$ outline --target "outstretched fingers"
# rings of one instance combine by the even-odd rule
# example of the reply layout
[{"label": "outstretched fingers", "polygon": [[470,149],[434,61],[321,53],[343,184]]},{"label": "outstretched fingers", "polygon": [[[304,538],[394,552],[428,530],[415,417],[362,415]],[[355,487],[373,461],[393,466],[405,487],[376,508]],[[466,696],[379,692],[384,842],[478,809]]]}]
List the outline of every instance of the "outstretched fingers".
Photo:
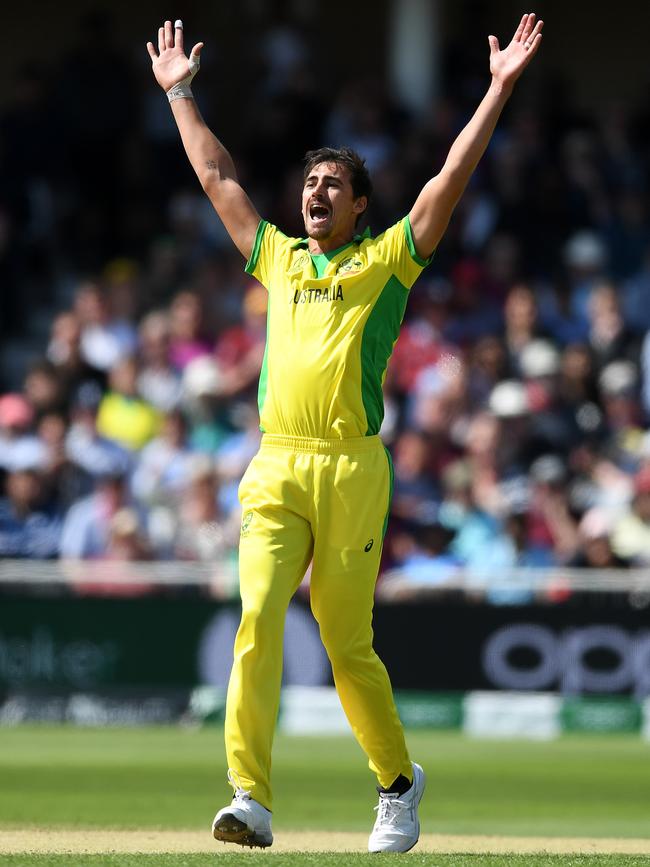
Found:
[{"label": "outstretched fingers", "polygon": [[499,52],[500,48],[498,40],[496,36],[490,35],[488,39],[490,50],[490,54],[491,56]]},{"label": "outstretched fingers", "polygon": [[522,17],[522,18],[518,27],[513,37],[513,41],[521,41],[522,35],[527,22],[529,16],[526,12]]},{"label": "outstretched fingers", "polygon": [[156,59],[160,55],[166,50],[178,47],[183,51],[183,24],[180,19],[176,19],[173,26],[171,20],[166,20],[163,25],[158,30],[158,54],[156,54],[155,49],[152,43],[147,43],[147,48],[152,59]]},{"label": "outstretched fingers", "polygon": [[165,48],[169,49],[174,47],[174,35],[172,27],[172,22],[168,19],[164,24],[164,34]]},{"label": "outstretched fingers", "polygon": [[534,28],[527,37],[524,43],[524,45],[527,51],[528,55],[532,57],[537,50],[542,39],[542,29],[544,24],[543,20],[539,20]]},{"label": "outstretched fingers", "polygon": [[181,19],[177,19],[174,24],[174,30],[175,46],[179,48],[183,51],[184,49],[183,24]]},{"label": "outstretched fingers", "polygon": [[528,49],[528,53],[531,57],[535,54],[541,43],[542,39],[541,27],[540,31],[536,32],[530,42],[530,48]]},{"label": "outstretched fingers", "polygon": [[534,26],[535,25],[536,17],[535,13],[528,14],[519,42],[520,41],[526,44],[529,39]]}]

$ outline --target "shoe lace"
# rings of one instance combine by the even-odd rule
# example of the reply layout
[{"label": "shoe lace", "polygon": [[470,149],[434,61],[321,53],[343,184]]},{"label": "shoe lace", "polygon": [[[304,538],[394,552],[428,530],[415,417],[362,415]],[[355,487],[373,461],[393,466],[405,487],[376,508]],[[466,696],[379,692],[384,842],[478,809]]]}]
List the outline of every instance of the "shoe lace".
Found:
[{"label": "shoe lace", "polygon": [[408,809],[409,805],[404,801],[400,800],[399,796],[385,795],[381,794],[378,805],[374,809],[377,813],[377,823],[384,825],[396,824],[400,817],[403,809]]},{"label": "shoe lace", "polygon": [[240,779],[236,773],[230,769],[228,769],[227,776],[229,782],[234,789],[234,793],[233,800],[240,803],[244,801],[251,800],[251,791],[243,788]]}]

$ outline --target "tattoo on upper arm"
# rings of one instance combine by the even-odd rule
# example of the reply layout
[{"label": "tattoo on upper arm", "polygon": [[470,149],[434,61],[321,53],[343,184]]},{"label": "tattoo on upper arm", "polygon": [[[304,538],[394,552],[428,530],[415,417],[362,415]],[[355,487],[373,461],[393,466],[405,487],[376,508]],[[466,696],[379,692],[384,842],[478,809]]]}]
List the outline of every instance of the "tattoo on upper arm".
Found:
[{"label": "tattoo on upper arm", "polygon": [[207,160],[206,163],[206,167],[209,169],[217,169],[217,162],[214,160]]}]

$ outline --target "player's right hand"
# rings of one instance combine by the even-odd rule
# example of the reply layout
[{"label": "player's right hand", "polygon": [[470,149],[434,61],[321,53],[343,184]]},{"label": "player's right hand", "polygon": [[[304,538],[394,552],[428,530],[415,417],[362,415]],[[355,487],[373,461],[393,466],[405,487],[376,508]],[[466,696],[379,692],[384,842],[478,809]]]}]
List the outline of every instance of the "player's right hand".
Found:
[{"label": "player's right hand", "polygon": [[189,84],[198,70],[200,62],[200,52],[203,47],[203,42],[198,43],[193,47],[189,58],[184,54],[183,31],[182,22],[177,20],[172,28],[172,22],[168,20],[158,31],[158,54],[152,42],[147,42],[147,49],[152,61],[152,67],[154,75],[159,85],[167,92],[175,85],[181,82]]}]

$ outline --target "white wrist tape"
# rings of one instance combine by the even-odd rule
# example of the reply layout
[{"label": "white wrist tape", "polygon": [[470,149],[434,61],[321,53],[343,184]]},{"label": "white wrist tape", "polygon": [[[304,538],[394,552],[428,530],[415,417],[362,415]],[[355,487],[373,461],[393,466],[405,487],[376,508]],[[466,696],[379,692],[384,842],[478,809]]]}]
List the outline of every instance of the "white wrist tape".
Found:
[{"label": "white wrist tape", "polygon": [[[189,74],[183,79],[167,91],[167,97],[170,103],[175,99],[184,98],[193,98],[191,87],[191,83],[200,67],[200,55],[192,52],[189,57]],[[183,28],[180,20],[175,22],[175,27]]]},{"label": "white wrist tape", "polygon": [[187,78],[178,83],[168,90],[166,95],[170,103],[171,102],[176,99],[185,98],[193,98],[192,90],[188,82],[192,79]]}]

